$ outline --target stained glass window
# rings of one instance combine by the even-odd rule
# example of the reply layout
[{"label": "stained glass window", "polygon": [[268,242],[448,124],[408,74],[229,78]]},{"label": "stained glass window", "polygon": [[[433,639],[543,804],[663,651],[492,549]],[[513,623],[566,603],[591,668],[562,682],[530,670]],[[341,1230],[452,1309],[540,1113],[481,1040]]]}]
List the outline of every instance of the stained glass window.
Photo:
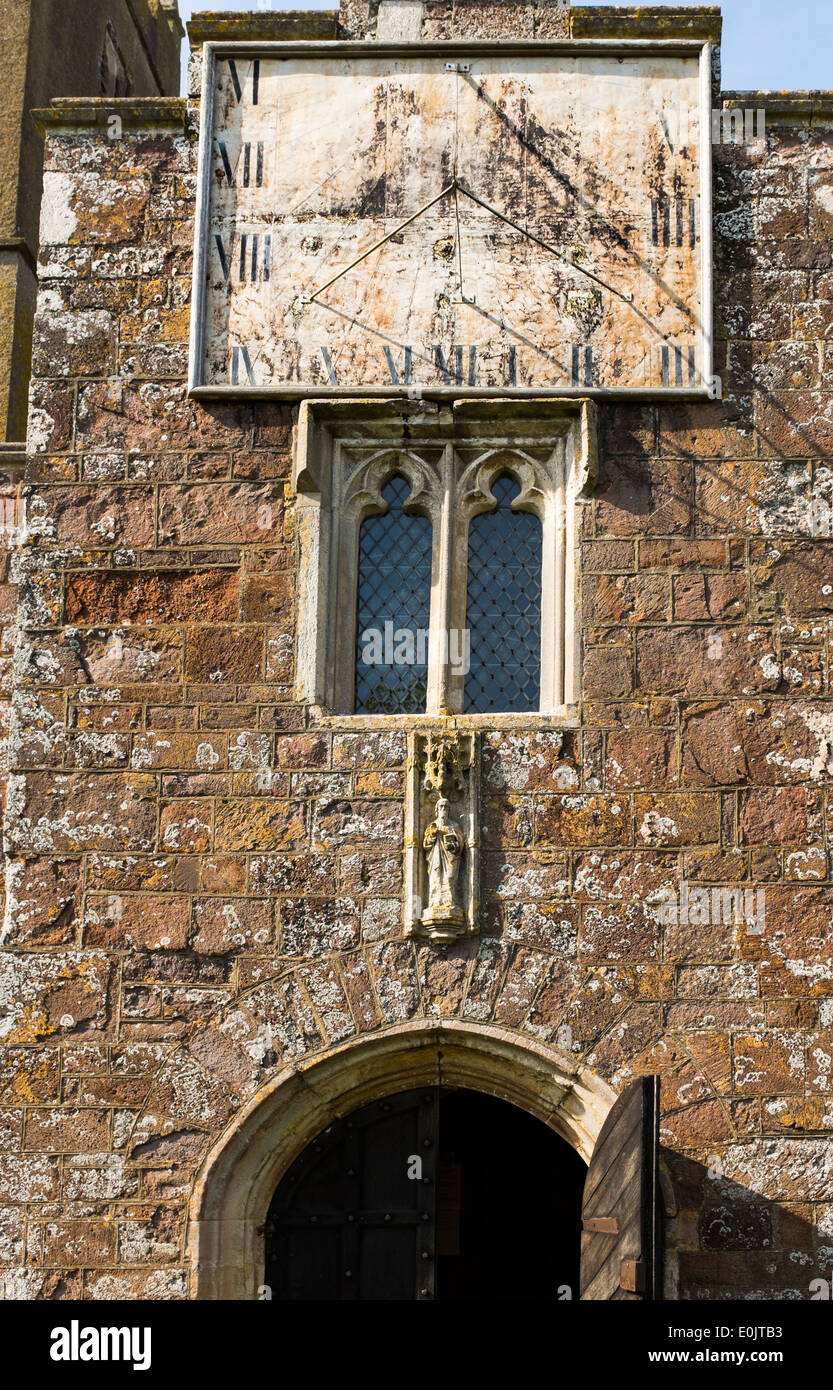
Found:
[{"label": "stained glass window", "polygon": [[542,532],[541,521],[532,513],[511,511],[511,502],[521,489],[508,475],[502,475],[491,488],[498,505],[494,511],[477,515],[470,525],[468,555],[467,624],[470,634],[470,667],[465,684],[465,710],[469,712],[528,712],[538,710],[540,703]]},{"label": "stained glass window", "polygon": [[381,491],[389,509],[382,515],[369,517],[361,524],[359,543],[355,711],[359,713],[419,713],[426,709],[428,637],[431,575],[432,529],[429,518],[404,512],[403,506],[411,490],[407,480],[396,475]]}]

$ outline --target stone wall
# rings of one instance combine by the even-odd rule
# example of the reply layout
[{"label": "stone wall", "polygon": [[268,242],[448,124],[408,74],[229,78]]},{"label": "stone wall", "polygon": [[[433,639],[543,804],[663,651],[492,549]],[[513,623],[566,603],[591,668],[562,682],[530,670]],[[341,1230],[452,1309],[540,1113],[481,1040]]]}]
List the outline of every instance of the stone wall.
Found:
[{"label": "stone wall", "polygon": [[[196,1291],[185,1222],[206,1155],[274,1080],[361,1037],[449,1019],[490,1028],[619,1088],[639,1073],[661,1070],[669,1298],[808,1297],[810,1279],[830,1276],[833,1259],[833,1022],[828,825],[833,746],[830,664],[833,562],[830,521],[833,358],[833,107],[821,100],[771,109],[764,152],[729,145],[715,149],[716,324],[724,400],[699,404],[600,404],[600,484],[583,511],[580,563],[584,693],[576,721],[562,729],[528,718],[482,737],[483,915],[481,939],[443,948],[402,939],[400,896],[405,738],[401,722],[366,730],[316,718],[293,700],[296,552],[290,479],[293,409],[269,402],[197,404],[185,392],[197,119],[175,102],[135,111],[120,143],[109,140],[79,108],[58,109],[48,128],[41,262],[27,484],[28,538],[13,558],[19,583],[0,1020],[0,1256],[7,1297],[186,1298]],[[765,890],[765,922],[663,922],[658,897],[700,887]],[[257,524],[264,503],[273,508],[270,534]]]},{"label": "stone wall", "polygon": [[181,26],[175,0],[0,0],[0,29],[4,35],[5,80],[0,122],[0,403],[0,439],[19,443],[25,439],[33,320],[37,289],[36,268],[44,145],[30,113],[56,96],[97,97],[113,89],[103,83],[102,59],[106,42],[120,57],[130,96],[175,95],[179,90]]}]

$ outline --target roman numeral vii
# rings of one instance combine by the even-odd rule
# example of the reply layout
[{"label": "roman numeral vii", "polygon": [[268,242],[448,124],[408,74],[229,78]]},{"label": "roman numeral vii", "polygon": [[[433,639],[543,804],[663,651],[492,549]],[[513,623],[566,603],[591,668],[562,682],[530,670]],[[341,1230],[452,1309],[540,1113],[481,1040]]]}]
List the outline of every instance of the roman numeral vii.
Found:
[{"label": "roman numeral vii", "polygon": [[[264,176],[264,142],[259,142],[253,147],[252,142],[245,142],[241,148],[242,164],[242,185],[245,189],[251,186],[262,187]],[[218,145],[228,186],[234,186],[237,181],[237,170],[241,164],[239,158],[236,166],[232,166],[227,145],[224,141],[218,139]]]}]

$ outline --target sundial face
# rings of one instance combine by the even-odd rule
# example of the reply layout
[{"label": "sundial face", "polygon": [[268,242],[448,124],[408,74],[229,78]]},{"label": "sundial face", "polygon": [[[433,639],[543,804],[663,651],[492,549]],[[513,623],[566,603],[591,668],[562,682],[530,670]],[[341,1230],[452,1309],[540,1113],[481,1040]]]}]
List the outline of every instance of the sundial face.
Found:
[{"label": "sundial face", "polygon": [[566,390],[704,390],[708,385],[708,245],[702,240],[709,150],[701,132],[703,54],[696,44],[667,50],[519,51],[496,45],[427,45],[394,51],[356,43],[209,51],[203,136],[203,197],[199,228],[192,386],[283,394],[560,393]]}]

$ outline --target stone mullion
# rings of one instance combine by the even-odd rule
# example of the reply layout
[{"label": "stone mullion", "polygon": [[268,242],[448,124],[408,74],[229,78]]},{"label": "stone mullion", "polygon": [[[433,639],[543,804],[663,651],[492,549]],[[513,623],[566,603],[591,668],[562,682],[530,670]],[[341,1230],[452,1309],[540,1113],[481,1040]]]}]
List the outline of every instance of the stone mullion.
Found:
[{"label": "stone mullion", "polygon": [[430,631],[427,691],[427,714],[449,714],[462,705],[462,696],[452,679],[449,661],[449,628],[454,625],[459,604],[458,589],[459,560],[456,553],[456,466],[453,445],[449,443],[444,447],[441,465],[441,499],[439,515],[434,514],[434,551],[429,626]]},{"label": "stone mullion", "polygon": [[549,714],[565,703],[566,654],[567,630],[572,628],[571,614],[566,611],[565,604],[572,589],[567,570],[566,553],[568,534],[567,503],[561,469],[554,489],[547,489],[543,512],[541,626],[541,678],[540,709]]}]

